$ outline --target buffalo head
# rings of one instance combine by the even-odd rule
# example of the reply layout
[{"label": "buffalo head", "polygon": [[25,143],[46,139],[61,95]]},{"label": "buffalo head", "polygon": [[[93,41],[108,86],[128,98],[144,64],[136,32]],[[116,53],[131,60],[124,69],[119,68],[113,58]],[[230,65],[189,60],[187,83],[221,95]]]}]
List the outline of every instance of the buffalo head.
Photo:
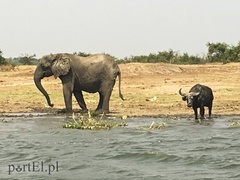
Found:
[{"label": "buffalo head", "polygon": [[194,92],[184,93],[180,90],[182,90],[182,88],[179,89],[179,94],[182,96],[182,100],[185,101],[187,101],[187,105],[188,107],[192,107],[193,105],[194,99],[198,97],[200,93],[200,91],[198,92]]}]

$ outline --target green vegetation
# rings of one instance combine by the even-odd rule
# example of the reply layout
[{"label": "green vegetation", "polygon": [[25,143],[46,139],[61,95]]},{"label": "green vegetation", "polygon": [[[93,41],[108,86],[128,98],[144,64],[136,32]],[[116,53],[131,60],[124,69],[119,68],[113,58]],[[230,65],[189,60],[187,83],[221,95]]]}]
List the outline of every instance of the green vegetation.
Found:
[{"label": "green vegetation", "polygon": [[228,125],[231,127],[240,127],[240,121],[238,120],[234,120]]},{"label": "green vegetation", "polygon": [[6,59],[3,57],[3,54],[1,50],[0,51],[0,65],[6,65],[7,63]]},{"label": "green vegetation", "polygon": [[219,62],[219,61],[224,63],[233,62],[239,62],[240,60],[240,42],[236,45],[238,46],[232,46],[228,45],[225,43],[209,43],[207,44],[208,48],[208,61],[211,62]]},{"label": "green vegetation", "polygon": [[[117,59],[116,57],[112,56],[118,63],[140,62],[143,63],[156,63],[163,62],[161,63],[182,64],[200,64],[216,62],[228,63],[231,62],[240,62],[240,42],[235,46],[224,43],[216,42],[218,43],[212,43],[208,42],[206,45],[208,49],[207,55],[201,55],[203,56],[195,55],[190,55],[186,52],[182,54],[181,54],[177,51],[175,51],[171,49],[167,51],[160,51],[156,53],[151,53],[148,55],[141,55],[126,57],[123,59]],[[33,55],[26,55],[16,58],[11,58],[7,59],[3,57],[2,51],[0,49],[0,65],[12,64],[21,65],[29,65],[36,64],[37,60],[35,54]],[[86,57],[92,54],[89,53],[81,52],[74,52],[73,54],[85,57]]]},{"label": "green vegetation", "polygon": [[[89,110],[88,115],[89,116],[83,116],[83,115],[75,117],[74,113],[73,116],[71,120],[65,124],[64,123],[63,128],[73,129],[90,130],[109,130],[116,127],[124,127],[128,125],[123,121],[119,120],[112,121],[114,120],[102,120],[104,114],[101,116],[99,120],[94,119],[93,116],[93,112],[92,114]],[[162,122],[157,123],[153,121],[151,125],[149,126],[144,126],[140,127],[140,129],[147,130],[153,130],[160,129],[168,127],[166,123]],[[123,115],[121,119],[125,119],[128,117]],[[95,116],[97,116],[96,113]]]},{"label": "green vegetation", "polygon": [[88,130],[109,130],[115,127],[123,127],[128,125],[124,122],[123,121],[119,122],[110,120],[102,120],[103,116],[101,116],[100,120],[97,120],[93,119],[92,115],[89,111],[88,114],[88,116],[83,116],[75,117],[73,113],[72,121],[69,122],[63,125],[63,128],[77,129]]},{"label": "green vegetation", "polygon": [[152,53],[148,55],[133,56],[119,60],[119,63],[137,62],[146,63],[156,63],[163,62],[161,63],[182,64],[201,64],[215,62],[220,62],[224,63],[233,62],[240,62],[240,41],[236,46],[232,46],[228,45],[225,43],[207,43],[208,51],[207,56],[203,56],[201,57],[197,55],[196,56],[190,55],[186,52],[186,53],[181,54],[176,51],[174,51],[171,49],[167,51],[164,51],[156,53]]},{"label": "green vegetation", "polygon": [[30,55],[26,54],[24,55],[19,56],[21,57],[13,58],[8,58],[7,61],[9,64],[16,65],[36,65],[38,61],[35,54],[34,55]]},{"label": "green vegetation", "polygon": [[162,62],[162,63],[181,64],[196,64],[205,63],[206,61],[205,59],[197,56],[192,56],[187,53],[185,53],[182,55],[170,49],[169,51],[157,52],[159,53],[155,54],[152,53],[147,56],[147,55],[136,56],[132,56],[129,58],[124,58],[123,60],[119,60],[119,63],[140,62],[141,63],[157,63]]},{"label": "green vegetation", "polygon": [[12,69],[14,69],[15,66],[20,65],[32,65],[37,64],[37,61],[35,53],[34,55],[30,55],[26,54],[16,58],[4,58],[3,55],[2,51],[0,49],[0,65],[9,65],[13,67]]},{"label": "green vegetation", "polygon": [[37,64],[37,59],[34,57],[36,57],[35,53],[34,55],[30,55],[26,54],[24,55],[22,55],[22,56],[17,59],[19,59],[19,63],[23,65],[32,65]]}]

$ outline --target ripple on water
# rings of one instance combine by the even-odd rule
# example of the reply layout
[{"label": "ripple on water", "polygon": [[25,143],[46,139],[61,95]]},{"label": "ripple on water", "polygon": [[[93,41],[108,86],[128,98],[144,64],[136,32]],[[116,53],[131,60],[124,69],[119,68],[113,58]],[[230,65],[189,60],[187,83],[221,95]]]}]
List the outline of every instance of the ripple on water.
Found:
[{"label": "ripple on water", "polygon": [[[217,118],[204,124],[198,124],[187,119],[175,120],[160,118],[134,118],[129,120],[129,126],[125,128],[116,128],[109,131],[85,131],[59,128],[64,123],[64,119],[56,117],[52,118],[36,117],[32,119],[30,118],[15,119],[10,123],[2,123],[0,127],[1,132],[0,143],[0,168],[6,168],[7,164],[18,162],[19,163],[26,163],[37,160],[52,163],[57,160],[60,165],[60,171],[50,176],[52,179],[79,179],[79,174],[82,179],[157,179],[202,179],[206,178],[219,179],[239,178],[240,160],[239,150],[240,146],[240,133],[238,128],[228,128],[224,117]],[[152,121],[159,122],[165,122],[171,127],[152,131],[140,129],[141,126],[150,125]],[[50,178],[42,174],[31,174],[15,174],[14,178],[26,179],[30,177],[33,179]],[[9,178],[8,173],[4,177]]]},{"label": "ripple on water", "polygon": [[145,161],[149,161],[151,162],[153,160],[159,162],[173,162],[178,160],[179,158],[179,157],[175,155],[169,154],[162,152],[150,152],[134,153],[124,152],[126,153],[119,154],[112,157],[108,157],[111,159],[121,160],[122,159],[127,159],[131,161],[140,161],[138,162]]}]

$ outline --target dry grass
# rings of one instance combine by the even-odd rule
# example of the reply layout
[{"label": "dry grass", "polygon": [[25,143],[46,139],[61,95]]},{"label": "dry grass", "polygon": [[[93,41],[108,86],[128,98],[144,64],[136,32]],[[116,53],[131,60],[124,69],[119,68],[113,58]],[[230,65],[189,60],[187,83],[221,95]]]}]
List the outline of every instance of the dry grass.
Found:
[{"label": "dry grass", "polygon": [[[183,88],[183,91],[188,91],[194,85],[198,83],[204,84],[212,88],[215,96],[213,107],[213,115],[228,114],[240,114],[240,87],[239,83],[240,67],[240,63],[220,64],[192,65],[175,65],[158,63],[154,64],[128,63],[130,64],[121,64],[120,68],[122,72],[122,92],[126,101],[122,101],[118,96],[118,82],[116,83],[111,97],[110,106],[111,114],[115,116],[188,116],[193,116],[193,111],[187,107],[178,94],[178,89]],[[20,66],[16,71],[0,72],[0,112],[56,112],[56,110],[64,108],[64,103],[62,95],[62,86],[59,79],[49,78],[43,79],[43,85],[49,94],[54,105],[54,108],[47,107],[45,97],[38,91],[33,82],[33,75],[35,66]],[[89,109],[94,111],[98,102],[98,94],[83,93]],[[74,98],[73,103],[74,109],[79,109],[75,99]]]}]

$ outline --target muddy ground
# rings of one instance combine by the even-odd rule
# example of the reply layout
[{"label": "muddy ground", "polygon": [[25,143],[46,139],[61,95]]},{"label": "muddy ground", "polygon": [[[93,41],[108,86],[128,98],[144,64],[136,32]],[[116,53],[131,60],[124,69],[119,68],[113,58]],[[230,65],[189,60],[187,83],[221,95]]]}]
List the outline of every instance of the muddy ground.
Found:
[{"label": "muddy ground", "polygon": [[[192,109],[186,107],[186,102],[183,102],[178,92],[181,87],[183,91],[188,91],[195,84],[200,83],[208,86],[212,88],[215,97],[213,105],[213,116],[236,114],[240,114],[240,82],[239,78],[240,72],[240,63],[218,64],[192,65],[175,65],[159,63],[154,64],[142,63],[130,63],[126,64],[121,64],[120,67],[122,74],[122,83],[121,87],[125,100],[123,102],[118,96],[118,81],[117,81],[112,94],[110,104],[111,115],[122,116],[175,116],[179,117],[184,116],[188,116],[193,117],[193,113]],[[4,68],[1,68],[0,77],[0,113],[27,112],[25,113],[43,112],[54,113],[64,108],[62,92],[62,86],[59,79],[52,77],[46,78],[42,80],[43,85],[49,94],[51,99],[54,104],[54,108],[49,108],[43,95],[38,91],[33,82],[33,74],[36,66],[20,66],[13,69],[8,69],[8,71],[3,71]],[[96,108],[98,100],[98,94],[83,93],[89,109],[93,110]],[[79,108],[75,99],[73,99],[74,110],[78,110]]]}]

